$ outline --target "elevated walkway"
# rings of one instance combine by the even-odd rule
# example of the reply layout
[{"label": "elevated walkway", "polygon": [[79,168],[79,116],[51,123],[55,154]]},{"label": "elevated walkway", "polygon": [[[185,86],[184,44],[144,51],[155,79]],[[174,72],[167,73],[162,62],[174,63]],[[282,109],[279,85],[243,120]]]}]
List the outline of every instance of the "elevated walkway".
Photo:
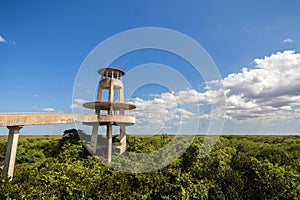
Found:
[{"label": "elevated walkway", "polygon": [[18,114],[12,113],[13,114],[7,113],[0,113],[0,126],[7,126],[5,127],[14,126],[36,125],[51,124],[63,124],[81,122],[98,122],[98,115],[96,114],[30,114],[22,113]]},{"label": "elevated walkway", "polygon": [[95,114],[9,114],[5,113],[5,114],[0,113],[0,127],[3,126],[9,127],[12,126],[21,126],[32,125],[55,124],[59,124],[78,123],[80,122],[85,124],[94,123],[105,124],[114,122],[118,124],[133,125],[135,122],[135,117],[127,115],[113,115],[99,114],[101,115]]},{"label": "elevated walkway", "polygon": [[10,177],[13,176],[17,147],[19,135],[19,131],[23,126],[30,125],[56,124],[64,124],[80,122],[85,123],[99,123],[98,114],[37,114],[15,113],[0,113],[0,126],[5,126],[9,129],[8,140],[3,170],[1,173],[6,174]]}]

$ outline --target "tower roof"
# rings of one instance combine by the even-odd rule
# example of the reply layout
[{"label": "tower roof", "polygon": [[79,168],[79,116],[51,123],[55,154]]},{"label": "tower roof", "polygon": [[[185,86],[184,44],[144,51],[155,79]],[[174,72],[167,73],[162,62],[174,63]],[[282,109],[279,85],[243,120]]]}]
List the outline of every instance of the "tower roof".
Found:
[{"label": "tower roof", "polygon": [[115,77],[116,75],[117,77],[117,73],[118,71],[119,75],[123,76],[125,75],[125,71],[122,70],[117,68],[101,68],[103,69],[99,69],[98,72],[100,75],[107,75],[111,77],[112,77],[113,73]]}]

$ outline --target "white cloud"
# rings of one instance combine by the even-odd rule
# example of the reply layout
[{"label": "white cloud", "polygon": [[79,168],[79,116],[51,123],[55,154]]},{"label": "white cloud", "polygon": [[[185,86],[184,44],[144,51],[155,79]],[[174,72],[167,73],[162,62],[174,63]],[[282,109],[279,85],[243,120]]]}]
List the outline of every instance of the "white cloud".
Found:
[{"label": "white cloud", "polygon": [[228,75],[222,82],[227,98],[227,113],[226,117],[234,121],[248,121],[260,123],[271,123],[279,120],[292,120],[297,118],[293,113],[295,106],[300,105],[300,54],[298,54],[293,51],[285,51],[272,54],[271,56],[260,59],[255,59],[254,62],[256,66],[254,69],[243,68],[241,72]]},{"label": "white cloud", "polygon": [[196,104],[200,105],[211,104],[217,103],[218,101],[221,97],[223,93],[222,90],[209,90],[203,93],[197,92],[196,90],[192,89],[187,89],[189,90],[184,90],[179,92],[178,94],[180,102],[180,103],[187,104]]},{"label": "white cloud", "polygon": [[85,102],[89,102],[87,100],[78,98],[73,100],[74,103],[71,105],[70,106],[71,109],[83,108],[82,104],[87,103]]},{"label": "white cloud", "polygon": [[13,40],[8,40],[3,37],[0,35],[0,43],[6,43],[15,45],[17,43]]},{"label": "white cloud", "polygon": [[72,109],[75,109],[83,107],[81,106],[83,105],[75,104],[76,103],[70,105],[71,110]]},{"label": "white cloud", "polygon": [[7,42],[1,35],[0,38],[0,43],[6,43]]},{"label": "white cloud", "polygon": [[56,110],[54,108],[48,107],[47,108],[43,108],[42,111],[47,112],[54,112]]},{"label": "white cloud", "polygon": [[293,43],[295,41],[290,38],[286,38],[288,39],[285,39],[281,42],[286,43]]},{"label": "white cloud", "polygon": [[38,94],[34,94],[33,97],[37,98],[40,97]]},{"label": "white cloud", "polygon": [[[205,106],[213,104],[218,104],[222,99],[222,95],[226,94],[226,119],[236,122],[251,122],[263,124],[266,123],[275,123],[281,121],[293,120],[300,119],[299,107],[300,105],[300,55],[294,51],[286,51],[273,54],[264,58],[254,59],[255,68],[244,68],[238,73],[234,73],[230,74],[221,81],[212,81],[208,83],[207,91],[203,92],[199,92],[193,89],[188,89],[177,92],[171,92],[153,95],[154,100],[144,100],[140,98],[136,98],[131,101],[137,105],[137,109],[133,113],[137,118],[137,123],[144,124],[150,123],[154,126],[162,126],[167,122],[180,123],[179,124],[197,117],[204,119],[210,119],[212,116],[210,112],[202,112],[198,113],[193,109],[187,109],[192,105],[196,105]],[[222,107],[217,107],[212,111],[222,118]],[[224,89],[217,89],[219,84],[223,84]]]},{"label": "white cloud", "polygon": [[140,98],[131,99],[131,102],[135,104],[137,108],[135,110],[131,110],[130,114],[135,116],[136,120],[135,131],[138,130],[145,132],[154,132],[158,133],[165,129],[186,125],[204,115],[203,112],[200,116],[201,111],[199,110],[199,106],[203,106],[207,104],[215,103],[215,99],[220,99],[220,91],[209,91],[201,93],[193,89],[187,89],[177,92],[169,92],[158,94],[152,95],[153,99],[149,100],[145,100]]},{"label": "white cloud", "polygon": [[141,130],[146,131],[146,129],[151,130],[154,132],[158,132],[166,127],[170,125],[175,125],[188,118],[188,110],[185,119],[181,119],[180,114],[186,111],[182,108],[178,108],[178,97],[174,92],[165,93],[159,94],[152,100],[145,100],[138,98],[132,99],[132,103],[133,103],[138,107],[134,110],[130,111],[130,115],[134,115],[136,118],[136,123],[135,128]]},{"label": "white cloud", "polygon": [[88,102],[87,100],[83,99],[74,99],[74,102],[77,103],[81,103],[82,104]]}]

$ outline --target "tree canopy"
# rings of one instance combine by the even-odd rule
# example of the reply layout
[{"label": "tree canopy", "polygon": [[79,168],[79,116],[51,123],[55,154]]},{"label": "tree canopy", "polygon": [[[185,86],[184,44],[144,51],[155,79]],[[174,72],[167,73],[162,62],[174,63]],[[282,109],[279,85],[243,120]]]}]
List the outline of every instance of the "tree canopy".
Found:
[{"label": "tree canopy", "polygon": [[[65,130],[62,139],[45,137],[20,139],[17,154],[15,175],[11,182],[6,176],[1,176],[0,193],[0,199],[298,199],[300,195],[300,136],[222,136],[209,154],[204,157],[199,157],[203,142],[204,136],[197,136],[191,145],[183,155],[167,166],[159,170],[146,173],[128,173],[116,170],[102,163],[96,158],[90,155],[83,145],[76,130]],[[149,152],[157,150],[170,141],[173,137],[165,135],[142,138],[127,135],[127,150],[134,152]],[[4,160],[6,142],[3,138],[0,142],[0,161]]]}]

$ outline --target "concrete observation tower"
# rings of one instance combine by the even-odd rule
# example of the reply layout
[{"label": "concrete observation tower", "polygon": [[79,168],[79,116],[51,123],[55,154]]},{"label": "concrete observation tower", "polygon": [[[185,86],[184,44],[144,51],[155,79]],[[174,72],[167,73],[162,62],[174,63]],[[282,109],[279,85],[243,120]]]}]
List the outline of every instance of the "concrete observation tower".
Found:
[{"label": "concrete observation tower", "polygon": [[[135,125],[135,117],[133,116],[126,115],[124,111],[134,109],[137,107],[133,104],[124,102],[124,86],[122,81],[122,77],[126,74],[123,70],[115,68],[103,68],[97,71],[101,77],[98,87],[97,100],[94,102],[88,102],[83,104],[83,106],[90,109],[94,109],[96,114],[98,115],[98,123],[93,123],[89,122],[87,123],[82,123],[86,125],[92,126],[92,130],[91,141],[93,145],[92,149],[93,153],[100,154],[107,158],[107,162],[111,162],[112,151],[116,151],[121,154],[125,152],[126,148],[126,126]],[[113,146],[112,139],[113,127],[119,129],[120,139],[120,146]],[[98,132],[99,126],[106,126],[106,138],[103,140],[102,136],[99,137]],[[108,94],[103,91],[108,89]],[[107,100],[104,98],[107,97]]]}]

